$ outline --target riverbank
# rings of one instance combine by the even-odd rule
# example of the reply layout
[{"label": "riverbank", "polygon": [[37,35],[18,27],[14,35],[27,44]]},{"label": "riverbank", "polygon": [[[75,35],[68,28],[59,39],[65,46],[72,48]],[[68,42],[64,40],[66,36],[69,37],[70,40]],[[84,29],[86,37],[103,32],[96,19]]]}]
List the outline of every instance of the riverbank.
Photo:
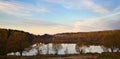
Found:
[{"label": "riverbank", "polygon": [[108,53],[96,54],[92,54],[88,53],[90,54],[77,54],[63,55],[44,55],[30,56],[0,56],[0,59],[119,59],[120,57],[120,53]]}]

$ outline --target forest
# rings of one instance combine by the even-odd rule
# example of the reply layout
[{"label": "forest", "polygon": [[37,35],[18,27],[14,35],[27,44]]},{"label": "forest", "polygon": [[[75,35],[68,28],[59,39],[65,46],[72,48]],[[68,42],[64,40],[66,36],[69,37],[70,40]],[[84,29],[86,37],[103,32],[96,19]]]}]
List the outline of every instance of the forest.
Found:
[{"label": "forest", "polygon": [[[52,35],[47,34],[41,35],[37,35],[27,32],[22,31],[20,30],[6,29],[0,28],[0,55],[3,56],[8,55],[6,54],[12,52],[16,52],[18,51],[22,57],[22,52],[25,50],[29,49],[32,46],[30,45],[37,44],[39,47],[41,42],[42,43],[47,44],[51,43],[55,44],[53,45],[53,49],[57,52],[54,54],[57,54],[59,50],[59,49],[63,48],[59,45],[62,43],[75,43],[77,45],[76,48],[79,53],[83,53],[82,52],[78,47],[80,47],[84,45],[87,46],[94,45],[98,45],[106,47],[106,48],[108,48],[104,50],[106,50],[105,52],[109,52],[107,49],[111,50],[111,52],[120,52],[120,30],[110,30],[102,31],[88,32],[84,32],[68,33],[60,33]],[[117,51],[113,51],[115,50],[117,49]],[[38,52],[40,52],[39,49]],[[67,51],[66,52],[67,54]]]}]

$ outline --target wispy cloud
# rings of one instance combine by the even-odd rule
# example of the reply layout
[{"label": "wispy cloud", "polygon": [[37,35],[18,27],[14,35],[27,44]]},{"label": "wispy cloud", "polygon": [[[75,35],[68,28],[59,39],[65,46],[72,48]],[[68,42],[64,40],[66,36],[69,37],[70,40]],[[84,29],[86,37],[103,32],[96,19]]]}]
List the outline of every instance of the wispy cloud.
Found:
[{"label": "wispy cloud", "polygon": [[106,13],[109,11],[107,9],[102,6],[99,5],[93,2],[93,0],[46,0],[46,1],[59,4],[66,8],[70,9],[83,10],[91,10],[92,12],[101,13],[99,14],[103,13],[101,14]]},{"label": "wispy cloud", "polygon": [[[120,29],[120,12],[120,8],[117,4],[114,8],[113,6],[115,5],[111,4],[110,8],[105,8],[103,5],[107,5],[104,3],[101,6],[98,0],[97,1],[93,0],[34,0],[34,3],[28,0],[27,1],[25,0],[0,0],[0,12],[6,13],[6,14],[1,16],[2,21],[0,21],[0,23],[1,27],[8,28],[10,28],[22,30],[30,32],[37,34],[46,33],[55,33],[64,32],[68,32],[90,31],[100,30],[115,29]],[[53,14],[55,13],[55,11],[60,11],[65,12],[64,14],[60,15]],[[80,21],[73,20],[76,19],[80,19],[84,18],[81,22],[81,19]],[[52,10],[53,12],[54,13],[49,15],[48,14],[49,12],[50,14]],[[29,19],[25,16],[31,16]],[[90,18],[88,17],[97,17],[97,18]],[[25,17],[18,17],[20,16],[24,16]],[[7,14],[12,14],[10,15],[5,15]],[[12,15],[17,15],[15,16],[10,16]],[[100,16],[102,17],[98,17],[96,16]],[[65,20],[65,22],[62,21]],[[38,19],[41,18],[43,19]],[[75,23],[73,22],[75,21]],[[90,13],[87,13],[88,12]],[[108,16],[105,16],[106,15]],[[89,19],[86,19],[87,18]],[[62,19],[64,20],[61,20]]]},{"label": "wispy cloud", "polygon": [[8,14],[17,15],[24,16],[28,16],[32,15],[32,12],[43,13],[49,13],[51,12],[47,10],[47,9],[33,6],[32,5],[22,4],[18,3],[20,2],[12,1],[7,1],[1,0],[0,3],[0,11]]},{"label": "wispy cloud", "polygon": [[0,25],[2,26],[0,27],[6,28],[10,28],[15,29],[22,30],[36,34],[43,34],[47,33],[52,34],[63,32],[69,32],[72,27],[69,25],[55,22],[49,21],[48,21],[45,19],[36,19],[24,18],[20,18],[20,21],[18,18],[19,22],[9,21],[1,21]]},{"label": "wispy cloud", "polygon": [[120,12],[120,6],[119,6],[115,8],[114,11],[115,12]]},{"label": "wispy cloud", "polygon": [[120,29],[120,19],[119,15],[120,17],[120,12],[116,12],[118,13],[114,13],[106,16],[90,19],[87,19],[82,21],[78,21],[73,25],[75,26],[74,30],[77,31],[93,31],[106,30],[119,29]]},{"label": "wispy cloud", "polygon": [[102,6],[96,4],[91,0],[83,0],[81,1],[84,6],[89,9],[93,11],[93,12],[102,13],[102,14],[108,12],[108,10]]}]

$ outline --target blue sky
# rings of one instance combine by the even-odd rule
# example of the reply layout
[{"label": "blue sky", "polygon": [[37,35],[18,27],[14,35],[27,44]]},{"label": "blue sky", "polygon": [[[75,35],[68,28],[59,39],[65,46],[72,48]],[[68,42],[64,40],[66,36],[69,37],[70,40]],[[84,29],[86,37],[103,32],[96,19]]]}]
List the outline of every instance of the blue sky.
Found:
[{"label": "blue sky", "polygon": [[94,31],[109,30],[120,29],[120,0],[0,0],[0,27],[3,28],[13,29],[22,30],[32,33],[37,34],[46,34],[44,33],[52,34],[64,32],[83,32]]}]

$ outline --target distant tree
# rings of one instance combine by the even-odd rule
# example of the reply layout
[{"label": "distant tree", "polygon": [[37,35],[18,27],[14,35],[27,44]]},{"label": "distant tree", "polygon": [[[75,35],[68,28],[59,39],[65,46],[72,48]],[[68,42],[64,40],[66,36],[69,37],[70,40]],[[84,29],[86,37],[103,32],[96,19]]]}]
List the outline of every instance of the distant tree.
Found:
[{"label": "distant tree", "polygon": [[9,42],[6,44],[10,46],[8,47],[7,47],[10,53],[11,52],[17,52],[18,51],[18,47],[16,42],[20,40],[15,39],[17,38],[15,34],[14,33],[12,34],[11,35],[8,40]]},{"label": "distant tree", "polygon": [[114,53],[114,50],[119,48],[120,46],[120,36],[119,32],[113,31],[114,32],[106,33],[104,35],[102,41],[102,45],[106,47],[106,48],[110,48],[112,53],[113,51]]},{"label": "distant tree", "polygon": [[37,45],[33,47],[36,48],[37,52],[37,55],[40,55],[42,53],[42,49],[39,49],[44,45],[41,43],[41,39],[39,38],[35,38],[33,42],[35,42],[33,43]]},{"label": "distant tree", "polygon": [[52,39],[52,35],[46,34],[43,35],[39,37],[42,39],[43,43],[45,43],[47,46],[47,54],[49,54],[49,43],[50,43]]},{"label": "distant tree", "polygon": [[26,38],[26,34],[21,32],[14,32],[9,39],[9,44],[11,44],[10,49],[14,51],[13,52],[17,51],[21,54],[19,55],[22,56],[22,52],[26,49],[24,48],[28,48],[30,44],[29,43]]},{"label": "distant tree", "polygon": [[5,29],[0,29],[0,55],[6,55],[8,50],[7,49],[8,45],[7,47],[8,39],[8,33],[7,35],[8,31]]},{"label": "distant tree", "polygon": [[75,48],[77,53],[78,52],[80,55],[83,51],[79,48],[83,46],[83,42],[79,41],[77,42]]},{"label": "distant tree", "polygon": [[19,41],[15,42],[18,44],[18,52],[19,50],[21,57],[22,55],[22,51],[23,53],[24,49],[29,47],[29,44],[27,40],[26,39],[26,35],[22,33],[18,33],[18,37],[17,35]]},{"label": "distant tree", "polygon": [[61,50],[63,48],[61,44],[55,43],[53,43],[52,46],[53,50],[55,53],[55,55],[58,55],[59,50]]},{"label": "distant tree", "polygon": [[43,54],[42,53],[42,49],[40,48],[44,45],[41,43],[37,44],[36,45],[37,55]]}]

